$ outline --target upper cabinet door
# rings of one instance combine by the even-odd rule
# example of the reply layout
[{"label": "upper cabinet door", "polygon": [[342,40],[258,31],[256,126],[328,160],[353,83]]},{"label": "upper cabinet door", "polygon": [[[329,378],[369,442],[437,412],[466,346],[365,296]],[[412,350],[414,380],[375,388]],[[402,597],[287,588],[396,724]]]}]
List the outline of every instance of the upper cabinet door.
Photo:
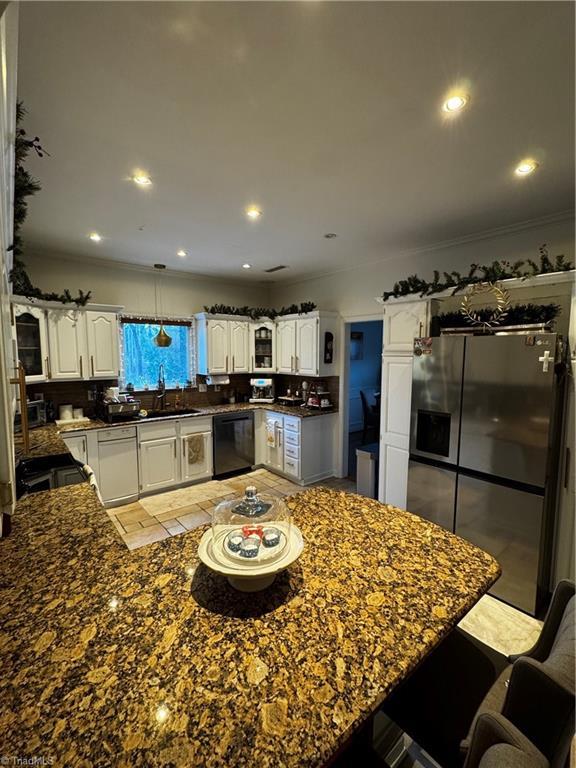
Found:
[{"label": "upper cabinet door", "polygon": [[273,322],[251,323],[250,340],[250,371],[256,373],[272,373],[276,371],[276,326]]},{"label": "upper cabinet door", "polygon": [[117,378],[119,374],[118,325],[116,313],[89,311],[86,314],[89,365],[87,376],[91,378]]},{"label": "upper cabinet door", "polygon": [[296,366],[297,372],[301,375],[307,375],[314,376],[318,375],[318,356],[319,352],[318,347],[318,324],[319,322],[317,318],[301,319],[296,321],[297,342],[296,345]]},{"label": "upper cabinet door", "polygon": [[245,321],[229,321],[231,367],[229,369],[230,372],[239,373],[248,373],[250,370],[249,347],[249,338],[250,324]]},{"label": "upper cabinet door", "polygon": [[207,320],[208,373],[213,374],[225,374],[230,372],[231,368],[230,348],[229,321],[225,320]]},{"label": "upper cabinet door", "polygon": [[24,305],[14,305],[13,309],[14,313],[18,354],[19,361],[23,364],[26,374],[26,382],[29,383],[46,381],[49,377],[50,368],[48,357],[48,347],[45,311],[36,307]]},{"label": "upper cabinet door", "polygon": [[87,358],[86,335],[86,313],[81,311],[70,311],[48,310],[48,335],[50,355],[50,368],[51,378],[55,380],[64,380],[85,379],[89,377],[89,362]]},{"label": "upper cabinet door", "polygon": [[413,354],[413,339],[428,335],[428,311],[429,303],[424,301],[385,306],[383,341],[383,354]]},{"label": "upper cabinet door", "polygon": [[277,322],[276,336],[277,340],[277,369],[279,373],[294,373],[296,369],[296,321],[292,320],[287,320]]}]

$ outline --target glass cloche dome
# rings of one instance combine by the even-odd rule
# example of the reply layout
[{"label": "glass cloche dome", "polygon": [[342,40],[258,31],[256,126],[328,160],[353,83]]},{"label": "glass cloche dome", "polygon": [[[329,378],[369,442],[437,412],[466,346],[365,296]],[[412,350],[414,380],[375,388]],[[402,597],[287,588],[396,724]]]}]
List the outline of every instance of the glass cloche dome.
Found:
[{"label": "glass cloche dome", "polygon": [[275,562],[282,554],[290,542],[291,512],[283,499],[266,494],[258,494],[255,486],[247,486],[243,497],[223,501],[214,508],[212,520],[212,552],[217,560],[232,562],[241,566],[253,567]]}]

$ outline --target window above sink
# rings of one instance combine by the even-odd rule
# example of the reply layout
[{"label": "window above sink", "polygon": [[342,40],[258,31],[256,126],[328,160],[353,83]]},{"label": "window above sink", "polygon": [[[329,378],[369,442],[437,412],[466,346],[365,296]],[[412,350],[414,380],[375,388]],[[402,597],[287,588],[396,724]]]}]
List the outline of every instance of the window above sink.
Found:
[{"label": "window above sink", "polygon": [[192,321],[184,321],[167,319],[163,321],[164,330],[172,340],[171,346],[163,347],[157,346],[154,340],[161,328],[159,318],[138,318],[122,317],[121,322],[121,380],[124,387],[131,384],[136,391],[155,390],[157,386],[160,364],[164,367],[165,386],[168,390],[186,386],[188,382],[194,383],[195,379],[194,333]]}]

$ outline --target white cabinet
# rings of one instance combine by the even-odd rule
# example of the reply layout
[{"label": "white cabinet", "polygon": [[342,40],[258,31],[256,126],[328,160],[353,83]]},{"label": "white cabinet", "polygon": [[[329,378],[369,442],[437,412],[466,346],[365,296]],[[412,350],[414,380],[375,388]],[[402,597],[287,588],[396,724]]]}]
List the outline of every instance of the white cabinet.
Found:
[{"label": "white cabinet", "polygon": [[279,373],[295,373],[296,369],[295,361],[296,353],[296,320],[282,320],[277,322],[277,369]]},{"label": "white cabinet", "polygon": [[119,374],[119,340],[117,311],[90,309],[61,309],[49,302],[43,307],[14,303],[13,308],[15,323],[15,337],[19,356],[28,372],[27,381],[32,382],[52,380],[80,380],[117,378]]},{"label": "white cabinet", "polygon": [[49,310],[47,314],[51,380],[67,380],[88,378],[86,331],[86,312],[75,311]]},{"label": "white cabinet", "polygon": [[175,436],[151,440],[140,443],[140,490],[144,492],[163,489],[177,483],[179,478],[177,448],[177,438]]},{"label": "white cabinet", "polygon": [[215,374],[224,374],[229,372],[228,366],[230,354],[229,341],[229,326],[227,320],[207,320],[207,342],[208,367],[206,373]]},{"label": "white cabinet", "polygon": [[384,318],[383,337],[383,344],[384,354],[412,354],[414,338],[428,335],[429,302],[422,301],[420,302],[412,302],[400,303],[396,305],[386,306]]},{"label": "white cabinet", "polygon": [[119,376],[118,320],[115,313],[108,312],[86,311],[87,344],[88,346],[89,364],[88,377],[93,379],[102,378],[115,378]]},{"label": "white cabinet", "polygon": [[229,321],[229,326],[230,360],[228,373],[248,373],[250,370],[250,354],[249,356],[250,340],[250,324],[245,321]]},{"label": "white cabinet", "polygon": [[406,508],[407,478],[409,454],[410,412],[412,371],[412,356],[394,356],[384,355],[382,364],[381,405],[381,435],[380,466],[382,489],[382,501],[401,508]]},{"label": "white cabinet", "polygon": [[296,321],[296,369],[299,375],[317,376],[319,372],[319,318],[301,319]]},{"label": "white cabinet", "polygon": [[274,373],[276,370],[276,327],[275,323],[266,321],[267,322],[253,323],[250,326],[250,371],[256,373]]},{"label": "white cabinet", "polygon": [[[140,424],[138,430],[140,461],[140,491],[144,493],[160,490],[179,484],[210,478],[213,471],[212,448],[212,417],[192,417],[187,419],[171,420],[162,420]],[[195,442],[198,438],[201,442],[201,447]],[[195,458],[190,455],[193,449]]]},{"label": "white cabinet", "polygon": [[66,446],[74,458],[84,464],[88,464],[87,453],[87,439],[85,434],[81,435],[75,435],[62,435],[62,438]]},{"label": "white cabinet", "polygon": [[412,379],[413,339],[429,334],[430,301],[425,301],[395,303],[385,306],[384,323],[381,392],[380,459],[379,464],[379,500],[402,508],[406,507],[407,484],[409,457],[411,393]]},{"label": "white cabinet", "polygon": [[15,334],[19,360],[24,366],[26,373],[26,382],[30,383],[46,381],[50,378],[50,372],[47,333],[46,314],[43,309],[33,306],[13,304]]},{"label": "white cabinet", "polygon": [[[266,412],[265,427],[262,438],[265,442],[264,457],[264,464],[272,470],[283,474],[301,485],[311,484],[334,475],[335,459],[335,437],[337,425],[337,414],[327,414],[304,418],[270,412]],[[273,439],[269,440],[271,434]]]},{"label": "white cabinet", "polygon": [[315,312],[299,317],[290,316],[277,322],[277,368],[279,373],[290,373],[308,376],[328,376],[337,374],[337,364],[335,340],[338,336],[338,317],[336,313],[324,312]]},{"label": "white cabinet", "polygon": [[181,436],[181,482],[198,480],[212,476],[212,436],[211,432],[198,432],[187,435]]},{"label": "white cabinet", "polygon": [[250,324],[248,318],[241,318],[229,316],[209,316],[204,313],[196,314],[197,328],[198,356],[198,373],[205,375],[222,375],[232,373],[248,373],[250,369]]}]

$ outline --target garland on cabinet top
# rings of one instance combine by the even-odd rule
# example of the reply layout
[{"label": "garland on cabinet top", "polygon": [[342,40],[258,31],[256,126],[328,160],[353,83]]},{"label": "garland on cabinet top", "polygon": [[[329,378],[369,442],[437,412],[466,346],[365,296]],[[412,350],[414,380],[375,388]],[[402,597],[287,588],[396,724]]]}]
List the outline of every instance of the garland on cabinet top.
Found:
[{"label": "garland on cabinet top", "polygon": [[452,295],[472,284],[498,281],[513,278],[519,278],[523,279],[549,273],[573,270],[572,262],[566,261],[564,255],[559,255],[551,259],[548,252],[548,248],[546,243],[539,248],[540,259],[539,264],[532,259],[522,260],[511,263],[505,260],[495,261],[488,265],[472,264],[467,275],[463,275],[456,271],[442,273],[443,281],[438,270],[434,270],[432,282],[421,279],[415,274],[408,277],[396,283],[391,291],[386,291],[381,295],[384,301],[394,298],[417,294],[421,297],[430,296],[452,288]]},{"label": "garland on cabinet top", "polygon": [[242,316],[247,316],[256,321],[263,317],[273,320],[278,317],[293,314],[304,314],[314,311],[317,305],[312,302],[304,302],[299,305],[294,304],[287,307],[283,307],[279,310],[258,307],[252,308],[247,306],[241,307],[236,307],[220,304],[214,305],[210,307],[204,305],[204,311],[210,314],[224,314]]},{"label": "garland on cabinet top", "polygon": [[64,289],[62,294],[44,292],[34,286],[31,281],[21,257],[23,250],[23,242],[21,234],[21,229],[27,215],[27,198],[41,190],[40,182],[36,179],[25,169],[24,164],[30,151],[34,150],[39,157],[49,154],[43,149],[37,136],[32,139],[28,137],[25,130],[20,126],[26,112],[21,102],[17,102],[16,114],[15,161],[13,243],[9,250],[13,251],[13,265],[10,275],[14,294],[31,298],[68,303],[73,303],[83,307],[88,301],[91,295],[90,291],[85,293],[80,289],[77,297],[73,297],[68,289]]},{"label": "garland on cabinet top", "polygon": [[[561,307],[556,304],[535,305],[530,303],[510,307],[507,311],[505,321],[506,326],[539,324],[548,325],[557,318],[561,311]],[[433,318],[433,324],[440,328],[453,328],[470,327],[470,321],[462,315],[461,311],[441,313]],[[488,322],[494,310],[490,307],[474,310],[482,324]]]}]

